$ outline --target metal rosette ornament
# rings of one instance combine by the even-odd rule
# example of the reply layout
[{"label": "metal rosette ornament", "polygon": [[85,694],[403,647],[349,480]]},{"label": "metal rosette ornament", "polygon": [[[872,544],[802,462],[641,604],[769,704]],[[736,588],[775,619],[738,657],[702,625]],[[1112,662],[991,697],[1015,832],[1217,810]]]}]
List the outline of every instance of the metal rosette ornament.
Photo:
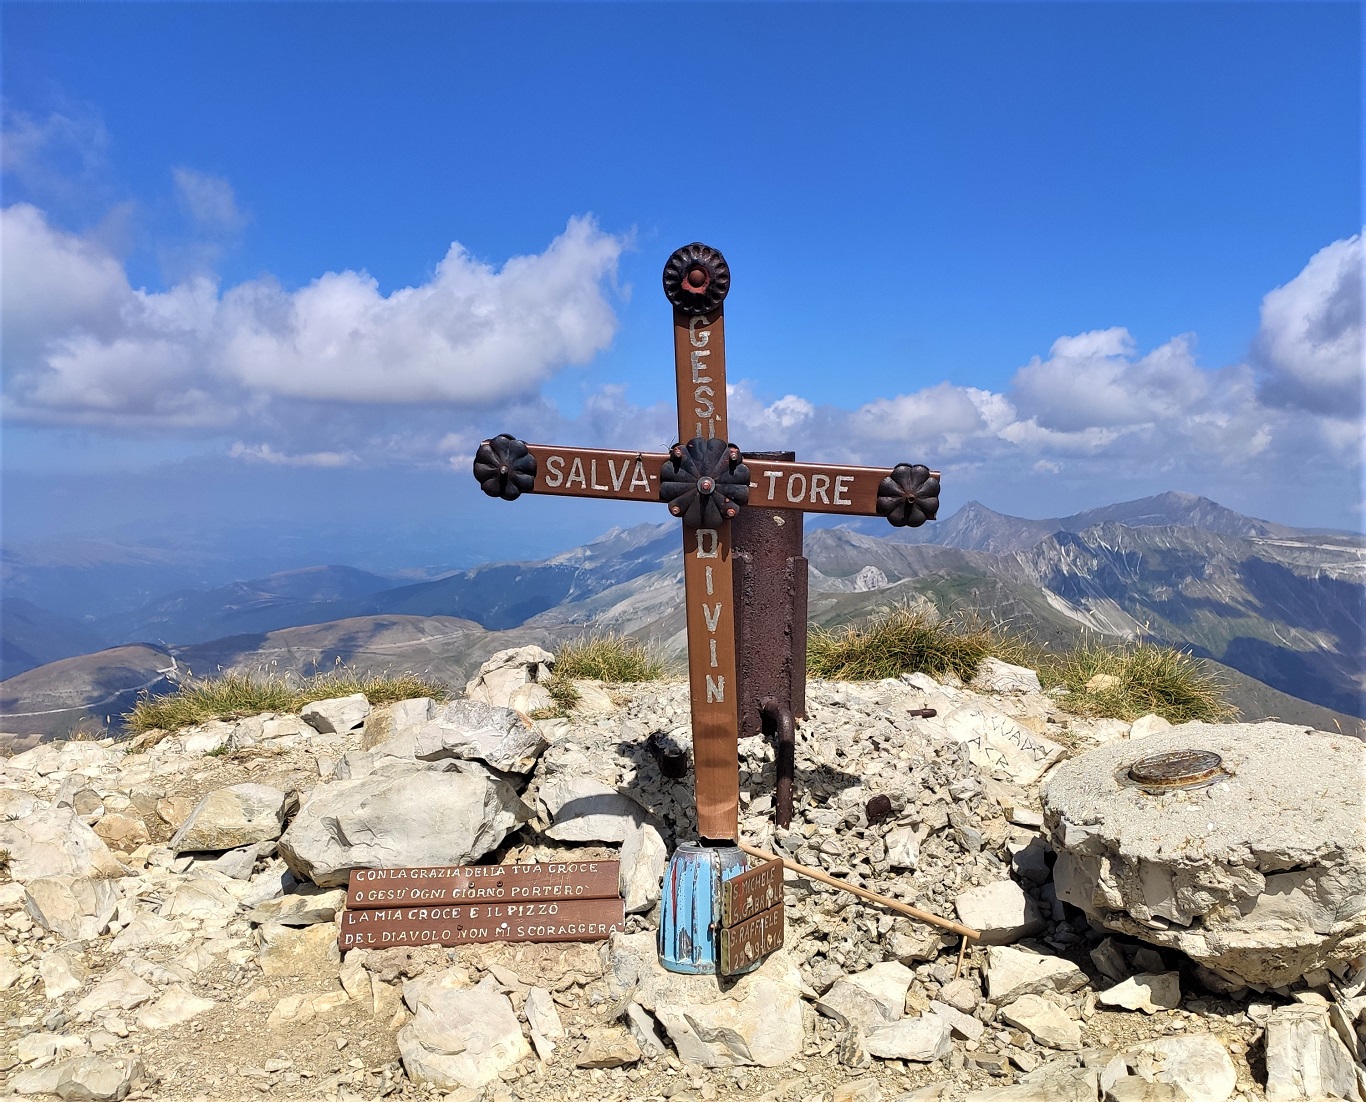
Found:
[{"label": "metal rosette ornament", "polygon": [[720,439],[704,439],[699,436],[686,444],[674,444],[661,468],[659,499],[668,504],[671,514],[681,518],[685,526],[693,528],[716,528],[724,521],[735,517],[749,498],[749,472],[737,447]]},{"label": "metal rosette ornament", "polygon": [[486,495],[511,501],[533,488],[537,469],[535,457],[530,454],[525,443],[507,434],[501,434],[480,444],[473,463],[473,473]]},{"label": "metal rosette ornament", "polygon": [[877,514],[886,517],[894,527],[917,527],[936,517],[939,503],[940,481],[939,475],[923,465],[898,464],[879,484],[876,501]]},{"label": "metal rosette ornament", "polygon": [[717,250],[699,242],[694,242],[675,251],[667,261],[663,271],[663,285],[666,296],[676,309],[688,316],[699,316],[711,314],[720,307],[730,288],[730,270],[722,254]]}]

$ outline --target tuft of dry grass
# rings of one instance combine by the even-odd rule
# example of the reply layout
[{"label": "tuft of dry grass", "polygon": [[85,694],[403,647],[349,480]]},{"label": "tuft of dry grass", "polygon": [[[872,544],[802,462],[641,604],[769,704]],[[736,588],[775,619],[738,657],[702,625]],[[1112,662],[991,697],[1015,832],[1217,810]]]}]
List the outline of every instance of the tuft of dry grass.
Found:
[{"label": "tuft of dry grass", "polygon": [[[1225,699],[1225,686],[1188,653],[1146,641],[1108,646],[1087,641],[1070,650],[1053,653],[1024,639],[974,621],[955,618],[941,620],[921,610],[900,606],[879,614],[866,623],[836,631],[811,628],[808,643],[808,673],[813,676],[844,680],[879,680],[917,671],[940,677],[951,672],[968,683],[986,656],[1035,668],[1045,689],[1063,687],[1068,691],[1057,696],[1057,707],[1080,716],[1117,718],[1130,721],[1154,712],[1174,723],[1192,721],[1221,722],[1237,717],[1237,710]],[[1098,673],[1115,679],[1094,691],[1086,688]]]},{"label": "tuft of dry grass", "polygon": [[807,666],[810,676],[842,680],[877,680],[897,677],[904,673],[923,672],[935,676],[951,673],[969,682],[986,656],[995,655],[1009,661],[1019,661],[1024,646],[983,624],[961,618],[941,619],[922,610],[898,606],[877,615],[864,624],[834,631],[813,627],[808,633]]},{"label": "tuft of dry grass", "polygon": [[536,711],[532,718],[555,718],[568,715],[581,698],[574,684],[575,680],[595,680],[610,683],[631,683],[658,680],[665,675],[665,663],[659,653],[648,644],[612,633],[594,633],[567,641],[558,651],[554,672],[545,685],[554,701],[554,706]]},{"label": "tuft of dry grass", "polygon": [[[1110,717],[1131,721],[1147,714],[1157,714],[1176,724],[1190,721],[1221,722],[1235,718],[1239,711],[1225,699],[1225,686],[1217,677],[1206,671],[1190,653],[1144,641],[1110,646],[1087,642],[1069,651],[1045,656],[1038,666],[1044,688],[1065,687],[1069,692],[1058,697],[1059,708],[1085,717]],[[1114,679],[1093,690],[1086,688],[1098,674]]]},{"label": "tuft of dry grass", "polygon": [[157,730],[168,732],[217,719],[234,719],[266,712],[296,713],[311,701],[363,693],[373,706],[424,696],[445,700],[451,692],[442,684],[415,674],[385,675],[359,675],[343,668],[306,679],[290,679],[275,674],[261,675],[230,673],[217,678],[197,680],[183,685],[176,693],[155,697],[144,696],[124,718],[126,729],[136,734]]}]

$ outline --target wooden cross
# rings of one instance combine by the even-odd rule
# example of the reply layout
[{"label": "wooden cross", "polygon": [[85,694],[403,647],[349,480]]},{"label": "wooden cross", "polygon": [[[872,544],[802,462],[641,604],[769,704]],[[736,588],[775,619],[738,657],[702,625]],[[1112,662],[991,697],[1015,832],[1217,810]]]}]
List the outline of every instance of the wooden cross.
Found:
[{"label": "wooden cross", "polygon": [[736,667],[730,521],[745,505],[836,514],[886,517],[894,526],[918,526],[937,514],[940,474],[922,465],[901,464],[891,469],[761,461],[746,462],[739,448],[729,442],[723,304],[730,285],[730,270],[719,251],[696,242],[672,253],[662,275],[665,292],[673,306],[679,442],[664,454],[528,444],[505,434],[481,443],[473,470],[485,493],[512,501],[524,492],[666,503],[684,525],[684,573],[698,832],[703,841],[735,843],[738,839],[739,774],[738,763],[739,712]]}]

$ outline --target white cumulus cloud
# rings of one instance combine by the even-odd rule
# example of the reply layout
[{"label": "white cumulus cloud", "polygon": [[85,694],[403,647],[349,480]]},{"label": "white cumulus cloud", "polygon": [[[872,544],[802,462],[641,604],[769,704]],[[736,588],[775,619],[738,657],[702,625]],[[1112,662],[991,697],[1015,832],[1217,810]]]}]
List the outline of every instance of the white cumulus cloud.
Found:
[{"label": "white cumulus cloud", "polygon": [[1257,360],[1264,373],[1264,399],[1273,404],[1300,408],[1344,419],[1360,417],[1362,406],[1363,360],[1363,236],[1359,234],[1321,249],[1293,280],[1265,295],[1261,307],[1261,322],[1256,341]]},{"label": "white cumulus cloud", "polygon": [[[477,260],[455,242],[426,283],[385,293],[367,273],[354,271],[330,272],[291,292],[268,278],[222,290],[206,276],[186,280],[163,292],[133,288],[121,263],[89,239],[53,227],[36,207],[17,203],[0,212],[0,239],[3,243],[4,399],[8,416],[48,422],[132,424],[232,424],[274,400],[369,404],[442,403],[457,406],[485,405],[533,396],[542,382],[567,365],[585,363],[611,342],[617,322],[607,291],[625,241],[600,230],[591,218],[574,218],[541,254],[511,258],[499,267]],[[232,198],[205,186],[196,199],[206,217],[227,218]]]}]

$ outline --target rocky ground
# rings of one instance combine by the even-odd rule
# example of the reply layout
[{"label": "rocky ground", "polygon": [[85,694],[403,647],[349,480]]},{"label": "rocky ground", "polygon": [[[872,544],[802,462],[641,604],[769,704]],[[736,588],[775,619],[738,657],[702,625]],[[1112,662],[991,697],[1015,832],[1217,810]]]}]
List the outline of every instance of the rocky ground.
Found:
[{"label": "rocky ground", "polygon": [[[786,946],[736,982],[665,974],[655,960],[653,933],[666,852],[691,836],[691,774],[670,780],[660,768],[689,746],[687,690],[679,684],[584,685],[572,717],[532,722],[498,705],[538,708],[549,656],[526,651],[500,658],[452,705],[415,701],[373,709],[362,699],[322,702],[298,716],[261,716],[122,743],[49,743],[6,760],[0,773],[0,1034],[0,1070],[10,1095],[80,1099],[603,1099],[1020,1102],[1227,1102],[1231,1099],[1366,1098],[1360,1062],[1366,1030],[1366,861],[1362,861],[1361,743],[1278,724],[1170,727],[1154,716],[1133,724],[1067,718],[1027,671],[991,663],[971,688],[920,676],[873,684],[812,683],[798,736],[796,813],[790,830],[772,826],[773,749],[760,738],[741,742],[742,838],[760,847],[982,931],[960,960],[958,938],[788,871]],[[606,943],[337,951],[337,916],[349,867],[594,859],[620,857],[629,928]],[[1164,797],[1138,825],[1106,810],[1143,797],[1106,793],[1114,762],[1089,779],[1088,760],[1231,737],[1225,785]],[[1265,742],[1307,758],[1323,831],[1274,827],[1308,798],[1290,785],[1272,814],[1236,788]],[[1293,846],[1246,837],[1242,818],[1294,835]],[[1210,825],[1194,843],[1159,838],[1164,822],[1191,834],[1191,815]]]}]

